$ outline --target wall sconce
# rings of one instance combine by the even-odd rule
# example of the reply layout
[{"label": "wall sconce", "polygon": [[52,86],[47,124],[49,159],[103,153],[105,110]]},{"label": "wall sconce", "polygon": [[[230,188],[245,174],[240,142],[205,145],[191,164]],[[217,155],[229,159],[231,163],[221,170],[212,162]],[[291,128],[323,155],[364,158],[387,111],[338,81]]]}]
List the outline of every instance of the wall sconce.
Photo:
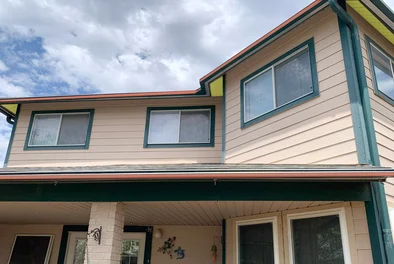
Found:
[{"label": "wall sconce", "polygon": [[101,236],[102,228],[101,226],[98,228],[96,228],[90,231],[87,235],[90,237],[91,233],[93,236],[94,240],[98,242],[99,246],[101,242]]},{"label": "wall sconce", "polygon": [[154,238],[157,238],[158,239],[162,237],[162,230],[160,229],[155,229],[154,234],[153,233]]}]

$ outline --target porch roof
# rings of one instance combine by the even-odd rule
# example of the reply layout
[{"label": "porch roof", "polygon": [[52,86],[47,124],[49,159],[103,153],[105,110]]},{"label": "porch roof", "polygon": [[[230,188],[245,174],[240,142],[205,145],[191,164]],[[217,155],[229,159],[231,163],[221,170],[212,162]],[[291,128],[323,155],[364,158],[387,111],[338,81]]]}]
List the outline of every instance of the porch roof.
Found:
[{"label": "porch roof", "polygon": [[82,166],[64,167],[11,167],[0,169],[0,181],[69,181],[100,181],[123,180],[241,180],[245,179],[268,180],[300,180],[304,179],[313,180],[384,180],[389,177],[394,177],[394,168],[357,165],[278,165],[256,164],[133,164],[129,165]]}]

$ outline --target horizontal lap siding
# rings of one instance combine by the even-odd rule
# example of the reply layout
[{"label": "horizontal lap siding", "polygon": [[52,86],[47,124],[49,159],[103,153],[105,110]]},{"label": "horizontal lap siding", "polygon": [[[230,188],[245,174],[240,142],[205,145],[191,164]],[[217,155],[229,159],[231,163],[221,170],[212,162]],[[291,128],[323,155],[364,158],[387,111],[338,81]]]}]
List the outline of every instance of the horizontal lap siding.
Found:
[{"label": "horizontal lap siding", "polygon": [[[226,74],[226,163],[260,163],[283,164],[358,164],[350,107],[340,36],[337,18],[331,10],[327,8],[309,19],[282,37],[238,65]],[[314,37],[320,95],[316,98],[243,129],[240,128],[241,107],[240,103],[240,80],[308,39]]]},{"label": "horizontal lap siding", "polygon": [[[187,98],[171,99],[141,100],[86,102],[64,103],[26,104],[22,106],[8,164],[8,166],[57,166],[109,164],[156,163],[220,163],[221,159],[222,132],[221,119],[221,98]],[[215,147],[177,148],[143,148],[147,107],[159,107],[194,106],[197,105],[215,105]],[[30,118],[31,111],[52,110],[85,109],[91,108],[95,110],[89,149],[59,150],[34,150],[24,151],[24,146]]]},{"label": "horizontal lap siding", "polygon": [[[387,167],[394,167],[394,106],[375,94],[374,89],[374,85],[372,77],[371,67],[369,61],[369,55],[367,49],[367,44],[365,40],[365,34],[374,41],[388,53],[394,57],[394,46],[389,42],[351,9],[350,9],[359,27],[363,58],[366,73],[367,83],[369,90],[370,99],[374,124],[379,155],[381,165]],[[385,188],[387,196],[387,201],[394,202],[394,179],[388,179],[385,184]]]}]

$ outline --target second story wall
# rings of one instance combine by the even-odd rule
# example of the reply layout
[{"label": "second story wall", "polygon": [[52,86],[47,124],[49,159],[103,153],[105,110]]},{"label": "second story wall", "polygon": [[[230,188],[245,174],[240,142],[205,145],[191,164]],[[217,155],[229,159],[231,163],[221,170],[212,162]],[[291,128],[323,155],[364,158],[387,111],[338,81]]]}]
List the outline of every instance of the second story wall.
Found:
[{"label": "second story wall", "polygon": [[[358,164],[354,132],[352,125],[351,111],[337,17],[329,8],[326,8],[288,33],[264,48],[235,67],[226,74],[226,163],[233,163],[302,164]],[[242,79],[286,53],[290,50],[313,37],[316,60],[319,96],[244,128],[240,126],[241,108],[240,83]]]},{"label": "second story wall", "polygon": [[[78,102],[72,103],[50,103],[28,104],[22,104],[8,163],[8,167],[19,166],[57,166],[121,164],[138,164],[149,163],[153,164],[180,163],[221,163],[222,144],[221,140],[222,130],[221,121],[222,117],[221,110],[221,98],[208,98],[187,98],[144,100],[110,101]],[[215,105],[215,139],[213,147],[144,148],[144,142],[147,107],[167,107],[198,106]],[[88,149],[62,150],[24,150],[26,138],[32,111],[55,110],[71,110],[74,109],[94,109],[94,115],[89,147]]]}]

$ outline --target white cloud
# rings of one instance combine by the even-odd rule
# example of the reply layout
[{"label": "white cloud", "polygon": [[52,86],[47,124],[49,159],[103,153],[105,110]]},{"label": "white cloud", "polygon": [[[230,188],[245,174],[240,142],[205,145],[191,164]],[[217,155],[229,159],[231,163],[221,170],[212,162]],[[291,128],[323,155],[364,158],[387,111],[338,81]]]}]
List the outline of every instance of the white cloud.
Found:
[{"label": "white cloud", "polygon": [[24,97],[32,95],[27,91],[27,90],[20,86],[15,85],[0,77],[0,97]]},{"label": "white cloud", "polygon": [[0,62],[0,72],[3,72],[8,70],[8,68],[1,59]]}]

